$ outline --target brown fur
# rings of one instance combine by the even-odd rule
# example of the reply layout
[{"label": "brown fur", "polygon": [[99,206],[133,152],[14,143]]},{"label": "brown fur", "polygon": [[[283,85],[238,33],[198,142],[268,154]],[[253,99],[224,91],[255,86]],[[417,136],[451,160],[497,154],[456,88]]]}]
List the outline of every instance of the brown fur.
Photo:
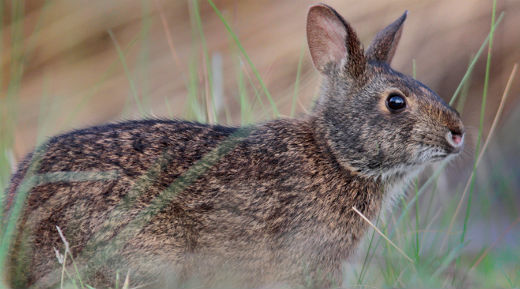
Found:
[{"label": "brown fur", "polygon": [[[196,279],[210,287],[220,279],[233,280],[249,287],[281,283],[297,286],[329,287],[340,282],[341,263],[352,254],[368,226],[351,208],[355,207],[371,220],[377,216],[389,191],[406,180],[408,175],[427,164],[459,152],[444,139],[448,130],[463,134],[463,127],[457,113],[424,85],[391,69],[389,64],[398,41],[405,15],[381,32],[365,55],[354,31],[331,7],[316,4],[309,11],[308,37],[314,62],[324,75],[322,93],[311,114],[295,119],[279,119],[249,127],[235,128],[169,120],[144,120],[87,128],[52,138],[24,161],[12,179],[8,200],[11,208],[23,182],[29,179],[35,182],[27,197],[15,242],[11,250],[8,277],[13,287],[51,287],[59,284],[59,266],[53,248],[64,248],[56,227],[61,227],[86,283],[98,287],[113,286],[116,272],[130,270],[132,284],[166,285],[174,275],[178,283]],[[384,105],[387,94],[398,90],[406,96],[409,108],[398,114],[390,113]],[[346,29],[325,34],[342,36],[346,39],[330,39],[334,44],[319,39],[322,28]],[[338,48],[338,43],[345,46],[345,57],[338,59],[326,54],[331,44]],[[320,26],[321,21],[331,21],[332,26]]]}]

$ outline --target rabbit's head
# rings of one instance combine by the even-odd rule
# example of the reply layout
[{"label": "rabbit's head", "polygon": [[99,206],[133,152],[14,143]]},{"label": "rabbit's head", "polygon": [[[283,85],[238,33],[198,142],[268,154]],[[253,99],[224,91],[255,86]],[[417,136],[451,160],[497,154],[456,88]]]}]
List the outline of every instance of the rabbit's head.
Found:
[{"label": "rabbit's head", "polygon": [[311,55],[315,66],[324,77],[322,90],[313,112],[318,130],[332,152],[341,164],[353,171],[372,176],[387,176],[420,168],[425,165],[459,153],[462,149],[464,140],[464,128],[458,113],[444,102],[437,94],[417,80],[393,70],[390,65],[399,40],[407,12],[376,35],[370,47],[365,51],[352,27],[334,9],[322,4],[311,6],[308,14],[307,35]]}]

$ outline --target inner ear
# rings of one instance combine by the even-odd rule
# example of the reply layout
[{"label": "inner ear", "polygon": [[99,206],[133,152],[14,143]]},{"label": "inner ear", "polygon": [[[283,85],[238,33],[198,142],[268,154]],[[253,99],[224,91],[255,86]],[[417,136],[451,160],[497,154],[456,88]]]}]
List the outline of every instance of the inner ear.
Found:
[{"label": "inner ear", "polygon": [[402,33],[403,24],[406,19],[408,11],[405,11],[403,15],[396,20],[378,33],[367,50],[366,55],[366,59],[371,60],[385,62],[389,64],[393,58]]},{"label": "inner ear", "polygon": [[320,72],[325,73],[326,68],[329,64],[340,65],[345,58],[347,60],[345,65],[348,72],[352,72],[354,77],[363,73],[365,62],[363,51],[361,44],[356,34],[349,24],[332,8],[323,4],[319,4],[310,7],[307,20],[307,38],[311,56],[315,66]]}]

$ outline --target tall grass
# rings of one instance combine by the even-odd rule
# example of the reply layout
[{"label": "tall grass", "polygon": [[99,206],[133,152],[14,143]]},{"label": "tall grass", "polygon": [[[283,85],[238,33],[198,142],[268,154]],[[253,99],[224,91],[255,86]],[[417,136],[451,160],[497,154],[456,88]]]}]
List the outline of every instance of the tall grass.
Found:
[{"label": "tall grass", "polygon": [[471,176],[472,179],[471,182],[464,221],[464,225],[462,235],[461,233],[460,243],[464,243],[468,224],[472,201],[473,191],[475,182],[474,180],[475,172],[477,168],[477,164],[478,156],[480,152],[480,147],[482,139],[483,133],[484,122],[485,112],[487,100],[490,72],[493,39],[495,28],[496,4],[497,0],[494,0],[492,12],[491,27],[489,35],[490,40],[489,40],[485,74],[484,81],[484,85],[482,97],[480,117],[478,134],[475,152],[475,159],[473,169]]},{"label": "tall grass", "polygon": [[[498,244],[514,227],[520,221],[516,220],[488,247],[483,249],[477,254],[466,249],[468,242],[469,217],[474,202],[472,197],[476,189],[479,163],[488,141],[481,147],[484,133],[485,111],[489,89],[493,36],[504,15],[502,12],[495,22],[496,4],[494,0],[493,5],[490,33],[472,58],[464,75],[449,102],[453,105],[458,98],[458,107],[463,108],[471,80],[483,81],[470,77],[487,44],[488,49],[474,162],[468,182],[469,187],[460,192],[454,190],[447,206],[434,205],[434,198],[440,187],[438,182],[448,165],[446,161],[435,167],[429,178],[415,181],[411,190],[410,198],[403,199],[401,209],[383,219],[378,217],[372,225],[375,229],[368,232],[359,263],[354,263],[345,270],[345,286],[388,287],[463,287],[473,283],[482,286],[496,285],[513,288],[520,286],[520,275],[517,260],[496,249]],[[187,92],[185,117],[202,122],[216,123],[221,120],[220,112],[216,110],[214,88],[217,78],[211,68],[211,54],[208,47],[204,30],[204,22],[200,14],[200,5],[207,4],[194,0],[189,2],[192,27],[192,54],[187,62],[188,69],[183,76]],[[141,116],[151,115],[146,90],[148,53],[147,38],[150,28],[149,4],[143,1],[143,14],[140,33],[125,45],[120,44],[112,30],[107,32],[118,55],[84,95],[78,106],[67,115],[62,126],[66,125],[100,88],[117,67],[121,67],[128,82],[132,103],[128,103],[129,107],[136,108]],[[23,75],[23,65],[32,51],[23,48],[23,1],[13,0],[10,13],[14,16],[11,28],[11,55],[8,87],[4,88],[0,80],[0,91],[6,91],[6,97],[0,98],[0,188],[6,188],[14,165],[11,157],[16,126],[18,93]],[[282,115],[261,75],[234,30],[232,24],[212,0],[206,1],[220,20],[229,38],[234,62],[236,98],[240,108],[240,120],[242,124],[250,124],[260,119],[259,115],[270,113],[273,118]],[[35,181],[29,178],[26,187],[22,187],[8,220],[2,219],[0,237],[0,272],[2,271],[17,218],[23,205],[23,198]],[[67,249],[62,255],[63,269],[61,273],[62,287],[68,282],[72,288],[92,288],[87,284],[83,284],[79,268],[72,272],[66,271]],[[301,50],[296,71],[293,94],[285,97],[291,102],[289,115],[295,116],[306,46]],[[173,183],[170,194],[182,189],[201,171],[196,164],[184,178],[185,183]],[[140,43],[139,73],[136,72],[126,56],[134,48]],[[461,229],[455,225],[467,193],[467,204]],[[174,43],[166,27],[165,32],[174,58],[179,67],[180,60],[176,56]],[[126,231],[141,226],[150,212],[146,211]],[[59,105],[61,98],[49,98],[43,88],[43,100]],[[501,112],[499,108],[488,139],[493,134]],[[3,2],[0,2],[0,25],[6,12]],[[0,29],[0,56],[5,45],[2,41],[4,29]],[[54,106],[43,103],[40,116]],[[3,207],[6,192],[2,192],[0,215],[4,216]],[[204,167],[213,160],[209,155],[200,166]],[[47,125],[42,121],[39,131],[43,134]],[[124,288],[128,288],[129,274],[125,275]],[[510,86],[508,82],[503,98],[507,96]],[[415,78],[416,64],[414,59],[412,72]],[[150,210],[161,208],[161,203],[157,203]],[[453,243],[453,234],[458,235],[458,241]],[[165,107],[170,107],[169,100],[165,98]],[[120,277],[114,277],[118,288]],[[270,106],[264,105],[265,98]],[[77,178],[90,178],[83,175]]]},{"label": "tall grass", "polygon": [[230,25],[218,8],[216,6],[212,0],[208,0],[208,2],[224,25],[226,29],[233,39],[243,56],[246,60],[254,74],[259,83],[260,83],[261,87],[269,102],[273,113],[273,117],[278,117],[279,115],[278,109],[269,91],[256,67],[253,63],[240,41],[238,37],[234,32]]}]

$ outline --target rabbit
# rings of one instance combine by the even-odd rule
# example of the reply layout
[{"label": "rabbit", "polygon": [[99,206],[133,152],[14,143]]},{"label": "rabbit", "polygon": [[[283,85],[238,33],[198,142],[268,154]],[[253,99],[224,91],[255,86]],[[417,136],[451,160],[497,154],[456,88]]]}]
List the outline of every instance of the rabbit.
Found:
[{"label": "rabbit", "polygon": [[146,119],[89,127],[53,137],[26,157],[10,181],[6,202],[9,212],[5,216],[14,215],[17,202],[24,202],[10,249],[4,277],[12,288],[46,288],[59,286],[62,265],[73,275],[79,274],[83,283],[99,288],[114,287],[116,273],[129,276],[130,287],[184,286],[195,283],[208,288],[232,280],[244,287],[276,286],[329,288],[340,284],[342,262],[352,257],[369,226],[353,209],[374,220],[396,193],[403,190],[408,181],[427,165],[459,155],[464,146],[464,126],[457,111],[450,107],[433,91],[412,77],[401,74],[390,67],[407,16],[407,12],[378,33],[365,52],[355,30],[333,9],[323,3],[309,7],[307,22],[307,40],[313,64],[323,78],[320,94],[311,111],[296,118],[277,119],[243,127],[230,127],[177,120]]}]

